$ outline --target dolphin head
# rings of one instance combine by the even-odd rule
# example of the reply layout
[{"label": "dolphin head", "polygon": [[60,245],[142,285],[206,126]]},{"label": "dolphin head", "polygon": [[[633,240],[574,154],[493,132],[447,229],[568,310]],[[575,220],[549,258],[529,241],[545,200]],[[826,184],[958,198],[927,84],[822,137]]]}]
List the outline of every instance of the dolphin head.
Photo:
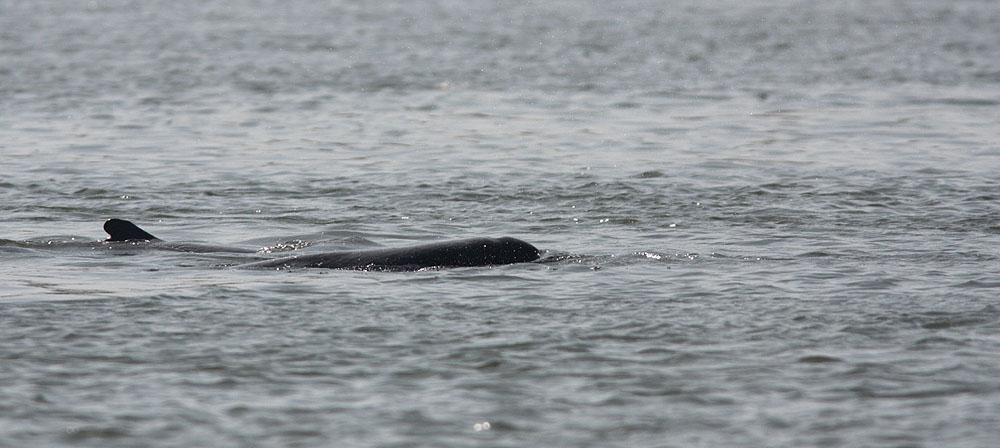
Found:
[{"label": "dolphin head", "polygon": [[540,257],[539,250],[532,245],[524,241],[511,237],[492,238],[486,257],[487,264],[509,264],[535,261]]}]

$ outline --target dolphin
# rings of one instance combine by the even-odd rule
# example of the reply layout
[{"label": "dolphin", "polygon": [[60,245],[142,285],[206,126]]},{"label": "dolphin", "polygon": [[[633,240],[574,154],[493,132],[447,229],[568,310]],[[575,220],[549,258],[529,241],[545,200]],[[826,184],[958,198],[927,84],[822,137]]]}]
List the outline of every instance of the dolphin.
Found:
[{"label": "dolphin", "polygon": [[142,229],[130,221],[114,218],[107,220],[102,227],[109,236],[105,241],[113,242],[130,241],[163,241]]},{"label": "dolphin", "polygon": [[313,268],[405,271],[436,267],[468,267],[501,265],[537,261],[540,257],[539,250],[527,242],[511,237],[499,238],[475,238],[437,242],[405,247],[332,252],[280,258],[241,265],[236,267],[243,268]]},{"label": "dolphin", "polygon": [[163,241],[131,222],[123,219],[112,218],[105,222],[103,228],[109,236],[102,244],[109,244],[111,249],[120,248],[118,243],[124,243],[124,247],[129,249],[138,247],[171,251],[199,253],[253,253],[257,251],[241,248],[189,243],[176,243]]},{"label": "dolphin", "polygon": [[[381,270],[404,271],[435,267],[467,267],[501,265],[537,261],[540,257],[540,252],[536,247],[524,241],[510,237],[478,238],[444,241],[404,247],[342,251],[284,257],[241,264],[234,267],[251,269],[274,268],[317,268],[363,270]],[[183,243],[166,243],[129,221],[120,219],[109,219],[103,226],[109,237],[106,242],[123,242],[131,244],[148,244],[160,249],[188,252],[236,252],[249,253],[254,251],[244,249]]]}]

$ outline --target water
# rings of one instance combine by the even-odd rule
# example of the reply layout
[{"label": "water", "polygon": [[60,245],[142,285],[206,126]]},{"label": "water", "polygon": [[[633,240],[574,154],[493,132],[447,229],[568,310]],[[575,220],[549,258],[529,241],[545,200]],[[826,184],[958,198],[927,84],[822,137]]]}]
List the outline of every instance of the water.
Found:
[{"label": "water", "polygon": [[[1000,176],[1000,5],[990,1],[828,2],[249,2],[0,2],[0,446],[644,446],[810,446],[991,447],[1000,443]],[[350,248],[389,247],[450,238],[503,235],[520,237],[547,251],[551,263],[411,272],[231,269],[255,258]],[[254,254],[205,254],[101,247],[101,223],[109,217],[129,218],[163,239],[261,250]]]}]

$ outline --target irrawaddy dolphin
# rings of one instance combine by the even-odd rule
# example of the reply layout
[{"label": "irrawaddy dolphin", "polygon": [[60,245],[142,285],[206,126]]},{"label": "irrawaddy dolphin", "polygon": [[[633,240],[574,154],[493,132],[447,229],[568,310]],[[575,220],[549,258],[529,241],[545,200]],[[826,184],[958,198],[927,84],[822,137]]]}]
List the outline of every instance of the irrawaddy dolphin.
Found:
[{"label": "irrawaddy dolphin", "polygon": [[[539,249],[526,242],[512,237],[495,238],[476,238],[437,242],[405,247],[343,251],[284,257],[234,266],[240,268],[296,268],[300,267],[338,269],[375,270],[414,270],[429,268],[490,266],[537,261],[540,257]],[[110,237],[107,241],[160,241],[155,237],[127,220],[111,219],[103,225]]]},{"label": "irrawaddy dolphin", "polygon": [[125,249],[142,248],[182,252],[203,253],[253,253],[257,251],[248,249],[195,243],[167,242],[156,237],[129,221],[113,218],[106,221],[103,227],[109,236],[104,243],[113,245],[109,248],[121,248],[118,243],[126,244]]},{"label": "irrawaddy dolphin", "polygon": [[433,267],[465,267],[499,265],[528,262],[539,259],[539,250],[527,242],[510,237],[499,238],[475,238],[431,243],[405,247],[332,252],[281,258],[243,265],[238,267],[255,268],[275,268],[298,267],[377,270],[414,270]]}]

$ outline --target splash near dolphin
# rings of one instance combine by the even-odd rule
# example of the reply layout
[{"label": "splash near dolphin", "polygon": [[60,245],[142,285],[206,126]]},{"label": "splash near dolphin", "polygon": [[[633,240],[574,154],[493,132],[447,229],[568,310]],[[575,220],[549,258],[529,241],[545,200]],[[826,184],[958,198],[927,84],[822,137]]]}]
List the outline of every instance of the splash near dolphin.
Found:
[{"label": "splash near dolphin", "polygon": [[[524,241],[510,237],[494,238],[475,238],[437,242],[405,247],[341,251],[285,257],[254,262],[235,266],[239,268],[259,269],[266,268],[315,268],[361,270],[388,270],[403,271],[430,268],[492,266],[537,261],[540,257],[540,252],[536,247]],[[161,240],[127,220],[111,219],[104,224],[104,229],[109,235],[108,242],[147,242],[162,244]],[[242,252],[245,250],[235,249],[229,252]],[[227,250],[210,250],[222,252]]]}]

